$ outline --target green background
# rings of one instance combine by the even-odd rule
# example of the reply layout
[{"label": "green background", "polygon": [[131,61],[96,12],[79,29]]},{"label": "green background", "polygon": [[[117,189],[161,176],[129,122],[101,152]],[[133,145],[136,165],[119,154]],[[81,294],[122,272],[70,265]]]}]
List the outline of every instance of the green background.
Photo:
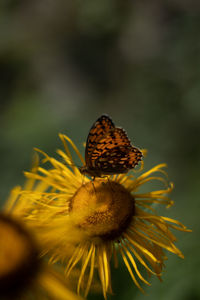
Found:
[{"label": "green background", "polygon": [[[163,276],[164,283],[160,283],[155,277],[151,279],[152,287],[144,286],[147,296],[142,295],[133,284],[125,266],[121,266],[119,270],[113,270],[112,276],[115,295],[113,299],[132,299],[193,300],[200,299],[199,217],[200,169],[199,150],[200,106],[200,4],[196,1],[186,1],[172,0],[165,1],[85,0],[62,1],[44,0],[27,1],[13,0],[1,0],[0,5],[0,165],[0,202],[4,202],[13,186],[24,183],[23,171],[29,169],[34,146],[52,155],[61,144],[58,137],[59,132],[67,134],[83,150],[82,144],[86,139],[89,129],[94,121],[103,113],[110,114],[116,125],[124,127],[135,146],[148,149],[148,155],[145,159],[146,170],[158,163],[167,162],[170,179],[176,183],[172,196],[176,205],[169,211],[162,211],[165,215],[177,219],[193,229],[193,233],[175,233],[178,237],[177,245],[185,255],[185,261],[170,253]],[[90,296],[89,299],[102,299],[102,296],[96,297]]]}]

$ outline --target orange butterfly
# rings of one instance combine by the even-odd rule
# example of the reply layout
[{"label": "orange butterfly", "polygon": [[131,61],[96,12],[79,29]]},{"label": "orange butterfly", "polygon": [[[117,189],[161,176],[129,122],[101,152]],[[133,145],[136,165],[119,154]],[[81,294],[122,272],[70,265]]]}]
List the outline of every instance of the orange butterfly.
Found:
[{"label": "orange butterfly", "polygon": [[142,158],[142,152],[137,148],[131,145],[131,143],[126,133],[123,128],[116,127],[109,116],[104,114],[95,122],[89,132],[87,139],[85,153],[85,159],[86,165],[78,169],[83,174],[87,174],[94,177],[100,177],[103,175],[111,175],[125,173],[131,169],[135,167]]}]

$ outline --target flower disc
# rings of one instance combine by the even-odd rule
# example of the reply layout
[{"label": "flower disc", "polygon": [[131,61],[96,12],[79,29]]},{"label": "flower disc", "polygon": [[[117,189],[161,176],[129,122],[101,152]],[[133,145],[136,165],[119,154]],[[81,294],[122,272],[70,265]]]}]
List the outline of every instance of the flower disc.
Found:
[{"label": "flower disc", "polygon": [[96,180],[88,183],[80,187],[77,191],[73,197],[71,201],[71,212],[82,215],[86,216],[80,221],[79,226],[85,230],[90,236],[103,238],[104,239],[114,239],[118,237],[126,228],[129,224],[131,219],[134,214],[135,208],[135,202],[133,197],[130,192],[126,190],[124,186],[116,182],[107,180]]}]

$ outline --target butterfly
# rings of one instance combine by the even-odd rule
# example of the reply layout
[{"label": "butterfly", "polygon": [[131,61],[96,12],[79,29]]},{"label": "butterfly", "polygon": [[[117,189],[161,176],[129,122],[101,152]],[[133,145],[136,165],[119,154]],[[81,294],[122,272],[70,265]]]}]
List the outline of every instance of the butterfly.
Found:
[{"label": "butterfly", "polygon": [[85,156],[85,165],[79,169],[82,174],[86,174],[90,176],[97,177],[102,177],[102,175],[111,175],[125,173],[131,169],[135,167],[142,158],[142,152],[137,148],[131,145],[131,143],[124,129],[119,127],[115,127],[115,126],[111,118],[107,115],[103,113],[96,121],[91,128],[88,135],[86,143]]}]

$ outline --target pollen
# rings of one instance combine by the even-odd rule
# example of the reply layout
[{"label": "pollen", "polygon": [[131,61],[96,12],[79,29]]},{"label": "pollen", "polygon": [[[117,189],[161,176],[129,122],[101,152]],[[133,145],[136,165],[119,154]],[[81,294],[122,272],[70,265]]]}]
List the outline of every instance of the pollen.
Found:
[{"label": "pollen", "polygon": [[85,217],[78,224],[90,237],[99,238],[105,240],[105,239],[112,240],[118,238],[124,230],[128,227],[133,216],[135,211],[135,202],[134,198],[129,191],[127,191],[125,187],[115,181],[111,181],[107,179],[97,179],[99,180],[92,181],[80,187],[72,198],[70,205],[70,212],[73,213],[83,215],[85,212]]}]

